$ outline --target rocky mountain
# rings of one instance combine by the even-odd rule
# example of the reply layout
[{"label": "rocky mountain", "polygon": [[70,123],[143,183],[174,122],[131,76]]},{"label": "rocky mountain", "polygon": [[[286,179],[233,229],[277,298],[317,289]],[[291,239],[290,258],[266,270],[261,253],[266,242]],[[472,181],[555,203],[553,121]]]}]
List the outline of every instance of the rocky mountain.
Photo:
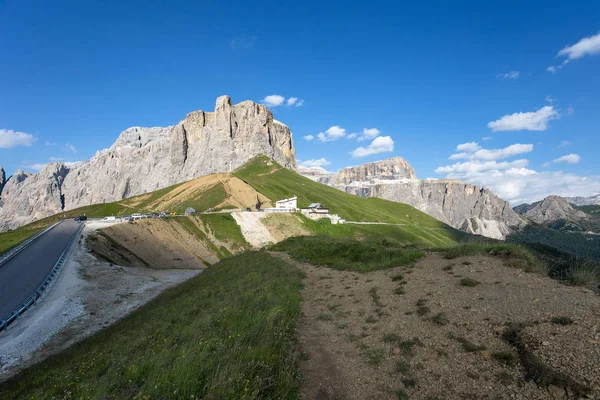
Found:
[{"label": "rocky mountain", "polygon": [[589,217],[583,212],[573,208],[566,198],[552,195],[541,201],[530,204],[523,204],[514,208],[515,211],[533,222],[540,224],[546,224],[562,220],[567,221],[576,222],[588,219]]},{"label": "rocky mountain", "polygon": [[464,231],[498,239],[504,239],[515,230],[527,224],[518,214],[513,211],[509,204],[484,187],[464,182],[451,180],[418,180],[413,167],[400,156],[389,159],[366,164],[360,166],[344,168],[336,173],[324,173],[319,176],[318,171],[312,170],[308,177],[312,179],[362,197],[376,197],[408,204],[456,228]]},{"label": "rocky mountain", "polygon": [[566,200],[570,203],[578,206],[593,205],[600,205],[600,194],[598,194],[593,196],[587,197],[567,197]]},{"label": "rocky mountain", "polygon": [[89,160],[70,166],[60,163],[50,164],[39,173],[32,175],[19,170],[7,181],[1,193],[0,216],[0,231],[15,228],[32,221],[62,211],[87,205],[119,200],[131,196],[146,193],[208,174],[220,172],[231,172],[255,156],[262,154],[272,158],[285,167],[296,170],[295,150],[290,129],[282,123],[273,119],[271,111],[265,106],[247,100],[233,106],[229,96],[222,96],[217,99],[214,112],[196,111],[188,114],[183,120],[174,126],[149,128],[133,127],[124,131],[110,148],[99,151]]}]

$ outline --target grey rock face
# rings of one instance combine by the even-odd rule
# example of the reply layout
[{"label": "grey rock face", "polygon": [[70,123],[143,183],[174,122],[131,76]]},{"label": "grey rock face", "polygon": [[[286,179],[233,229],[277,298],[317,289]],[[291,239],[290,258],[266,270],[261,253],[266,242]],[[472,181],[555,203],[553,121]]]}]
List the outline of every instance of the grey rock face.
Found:
[{"label": "grey rock face", "polygon": [[539,224],[544,224],[561,220],[571,221],[575,222],[587,219],[589,218],[584,212],[574,209],[565,198],[552,195],[547,197],[543,200],[529,205],[522,205],[514,208],[519,211],[520,211],[523,216],[532,221]]},{"label": "grey rock face", "polygon": [[[62,165],[66,172],[53,199],[39,195],[43,190],[37,182],[45,181],[47,185],[57,181],[42,172],[12,185],[10,195],[5,199],[0,214],[0,231],[20,226],[33,220],[55,214],[62,195],[64,211],[87,205],[115,201],[131,196],[146,193],[212,173],[233,171],[255,156],[263,154],[274,159],[283,166],[295,170],[296,162],[292,134],[286,125],[273,119],[271,111],[265,106],[247,100],[234,106],[228,96],[222,96],[217,99],[214,112],[196,111],[188,114],[184,120],[173,126],[149,128],[133,127],[124,131],[110,148],[99,151],[91,159],[68,168]],[[25,196],[33,200],[27,206],[18,205]],[[5,186],[11,185],[12,177]]]},{"label": "grey rock face", "polygon": [[351,184],[354,182],[363,182],[373,180],[390,181],[407,179],[412,180],[416,179],[416,175],[414,170],[410,164],[400,157],[396,157],[388,159],[369,163],[354,167],[344,168],[337,173],[337,184]]},{"label": "grey rock face", "polygon": [[570,203],[578,206],[591,205],[600,205],[600,194],[598,194],[593,196],[587,197],[567,197],[566,200]]},{"label": "grey rock face", "polygon": [[363,197],[376,197],[408,204],[458,229],[468,232],[498,239],[503,239],[513,231],[523,226],[527,223],[511,209],[510,205],[486,188],[464,182],[449,180],[417,180],[413,168],[404,160],[398,157],[380,162],[370,163],[363,166],[346,168],[334,174],[313,175],[311,179],[326,183],[339,189]]}]

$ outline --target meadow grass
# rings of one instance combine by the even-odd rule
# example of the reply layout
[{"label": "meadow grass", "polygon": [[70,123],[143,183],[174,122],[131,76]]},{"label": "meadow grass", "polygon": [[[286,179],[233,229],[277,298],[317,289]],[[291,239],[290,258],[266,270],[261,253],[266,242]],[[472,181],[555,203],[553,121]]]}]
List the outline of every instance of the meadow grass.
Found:
[{"label": "meadow grass", "polygon": [[62,352],[23,372],[0,386],[0,397],[4,400],[65,398],[76,399],[99,398],[212,398],[216,399],[267,398],[297,398],[300,382],[294,345],[296,340],[296,321],[300,310],[302,273],[284,261],[262,252],[248,252],[227,259],[209,268],[197,277],[167,291],[120,321]]}]

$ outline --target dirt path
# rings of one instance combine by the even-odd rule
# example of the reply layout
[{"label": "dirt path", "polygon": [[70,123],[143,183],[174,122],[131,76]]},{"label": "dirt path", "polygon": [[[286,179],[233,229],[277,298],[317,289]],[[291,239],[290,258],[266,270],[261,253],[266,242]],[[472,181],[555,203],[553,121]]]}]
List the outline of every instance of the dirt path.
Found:
[{"label": "dirt path", "polygon": [[[589,398],[600,399],[600,296],[586,289],[566,286],[547,278],[502,265],[502,260],[477,256],[448,261],[436,255],[429,255],[412,267],[403,267],[363,274],[335,270],[296,263],[306,274],[300,323],[300,351],[304,353],[301,370],[305,380],[302,392],[303,399],[530,399],[577,398],[578,391]],[[528,324],[510,332],[509,323]],[[538,385],[527,378],[535,376],[543,382]],[[288,260],[287,255],[273,253]]]}]

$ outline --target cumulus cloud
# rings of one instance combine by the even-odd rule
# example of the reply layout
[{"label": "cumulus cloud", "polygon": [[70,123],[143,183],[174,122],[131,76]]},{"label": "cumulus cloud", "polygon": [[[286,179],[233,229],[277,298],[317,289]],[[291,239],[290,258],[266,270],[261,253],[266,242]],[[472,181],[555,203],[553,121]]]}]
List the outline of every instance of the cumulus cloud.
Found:
[{"label": "cumulus cloud", "polygon": [[321,159],[314,159],[302,161],[298,161],[298,166],[301,167],[305,168],[316,167],[321,167],[326,166],[331,164],[332,163],[324,158],[319,158]]},{"label": "cumulus cloud", "polygon": [[[515,205],[537,201],[551,194],[555,194],[563,196],[587,196],[600,192],[600,176],[580,176],[573,174],[568,174],[561,171],[555,172],[547,171],[539,172],[528,168],[529,163],[528,159],[519,159],[512,161],[485,160],[485,157],[511,156],[521,152],[527,152],[533,149],[533,145],[522,145],[516,144],[503,149],[495,150],[480,149],[466,154],[470,160],[436,168],[435,172],[448,179],[456,179],[489,187],[496,194]],[[579,155],[567,155],[557,159],[553,162],[579,162]],[[484,151],[478,155],[482,159],[475,159],[473,155],[480,151]],[[472,145],[468,148],[472,150],[477,147]]]},{"label": "cumulus cloud", "polygon": [[337,140],[345,136],[346,132],[344,128],[342,128],[339,126],[331,126],[331,127],[327,129],[324,133],[322,132],[318,133],[317,136],[318,140],[322,142],[326,142],[333,141]]},{"label": "cumulus cloud", "polygon": [[534,149],[532,144],[514,144],[501,149],[484,149],[475,142],[471,142],[458,145],[456,149],[460,153],[455,153],[448,158],[452,160],[460,159],[483,160],[496,160],[503,159],[530,152]]},{"label": "cumulus cloud", "polygon": [[441,174],[470,173],[497,170],[502,170],[514,168],[523,168],[528,165],[529,161],[525,159],[518,159],[520,160],[502,162],[492,161],[481,161],[477,160],[464,162],[446,166],[438,167],[435,171],[436,173]]},{"label": "cumulus cloud", "polygon": [[370,140],[376,138],[381,132],[376,128],[363,128],[362,132],[356,132],[352,133],[347,136],[348,139],[355,139],[355,138],[359,141]]},{"label": "cumulus cloud", "polygon": [[276,95],[269,95],[262,99],[261,102],[270,107],[275,107],[279,106],[284,103],[285,99],[283,96],[274,94]]},{"label": "cumulus cloud", "polygon": [[272,108],[280,106],[284,104],[288,107],[300,107],[304,104],[304,100],[297,97],[291,97],[286,99],[285,97],[277,94],[267,96],[261,100],[262,103]]},{"label": "cumulus cloud", "polygon": [[572,153],[572,154],[565,155],[553,160],[552,163],[564,163],[575,164],[579,163],[581,159],[580,155]]},{"label": "cumulus cloud", "polygon": [[554,119],[558,119],[560,116],[557,110],[555,110],[553,106],[545,106],[534,112],[519,112],[508,115],[505,115],[500,119],[488,123],[488,127],[495,131],[518,131],[522,130],[539,131],[545,131],[548,127],[548,122]]},{"label": "cumulus cloud", "polygon": [[31,147],[37,139],[33,135],[21,132],[10,130],[4,129],[0,129],[0,148],[8,149],[20,146]]},{"label": "cumulus cloud", "polygon": [[314,138],[314,136],[312,135],[307,135],[303,137],[306,141],[312,141]]},{"label": "cumulus cloud", "polygon": [[518,71],[512,71],[505,73],[501,73],[497,75],[498,78],[507,79],[516,79],[520,76],[520,72]]},{"label": "cumulus cloud", "polygon": [[394,148],[394,142],[390,136],[381,136],[376,138],[366,147],[359,147],[350,153],[353,158],[358,158],[381,153],[386,152],[392,152]]},{"label": "cumulus cloud", "polygon": [[461,152],[465,152],[469,153],[470,152],[474,152],[482,148],[475,142],[469,142],[467,143],[459,144],[456,148],[457,151]]}]

